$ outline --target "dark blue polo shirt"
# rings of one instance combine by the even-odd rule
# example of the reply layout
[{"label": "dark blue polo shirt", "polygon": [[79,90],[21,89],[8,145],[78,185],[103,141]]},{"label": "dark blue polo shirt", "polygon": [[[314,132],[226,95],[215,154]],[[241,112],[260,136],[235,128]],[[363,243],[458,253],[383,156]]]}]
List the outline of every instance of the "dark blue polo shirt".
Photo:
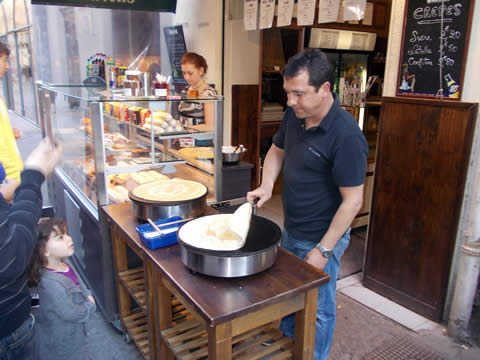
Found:
[{"label": "dark blue polo shirt", "polygon": [[274,144],[285,151],[285,160],[283,166],[283,177],[282,190],[285,221],[285,228],[294,238],[318,243],[326,232],[342,200],[339,187],[352,187],[362,185],[365,179],[368,153],[368,145],[364,136],[351,114],[341,108],[336,98],[334,103],[326,116],[319,125],[305,130],[305,119],[296,118],[294,110],[288,107],[280,127],[273,139]]}]

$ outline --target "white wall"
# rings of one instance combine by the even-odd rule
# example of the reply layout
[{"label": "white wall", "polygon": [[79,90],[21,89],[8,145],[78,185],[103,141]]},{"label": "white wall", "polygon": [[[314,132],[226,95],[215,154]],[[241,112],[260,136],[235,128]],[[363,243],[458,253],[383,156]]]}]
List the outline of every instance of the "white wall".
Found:
[{"label": "white wall", "polygon": [[231,134],[231,117],[232,105],[231,101],[232,97],[231,90],[233,85],[258,85],[259,79],[260,39],[260,31],[245,31],[243,25],[243,16],[234,16],[233,12],[236,10],[232,7],[230,1],[226,1],[225,16],[225,32],[224,55],[224,93],[225,97],[224,110],[224,144],[230,144]]},{"label": "white wall", "polygon": [[217,90],[221,93],[223,92],[221,88],[222,68],[222,1],[218,0],[178,0],[176,13],[173,17],[172,21],[172,25],[183,25],[187,51],[195,52],[203,56],[206,60],[209,67],[206,77],[207,82],[215,84]]},{"label": "white wall", "polygon": [[406,1],[404,0],[392,0],[392,5],[387,50],[386,62],[384,82],[383,96],[395,96],[396,92],[396,86],[400,59],[401,43],[403,31],[403,26],[404,12]]}]

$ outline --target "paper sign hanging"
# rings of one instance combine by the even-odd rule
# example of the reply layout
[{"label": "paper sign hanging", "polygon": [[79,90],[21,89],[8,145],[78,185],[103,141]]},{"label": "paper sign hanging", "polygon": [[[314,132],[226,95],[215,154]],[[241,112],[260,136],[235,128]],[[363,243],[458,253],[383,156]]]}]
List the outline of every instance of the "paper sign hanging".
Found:
[{"label": "paper sign hanging", "polygon": [[361,20],[364,18],[365,12],[366,0],[344,0],[344,21],[356,21]]},{"label": "paper sign hanging", "polygon": [[318,19],[318,23],[324,23],[333,22],[337,21],[340,4],[340,0],[320,0],[319,7]]},{"label": "paper sign hanging", "polygon": [[297,24],[300,26],[313,25],[314,20],[316,0],[298,0],[297,7]]},{"label": "paper sign hanging", "polygon": [[274,14],[275,6],[275,0],[261,0],[260,5],[260,19],[259,28],[262,29],[271,28],[273,23]]},{"label": "paper sign hanging", "polygon": [[257,16],[258,4],[257,0],[244,0],[244,26],[245,30],[256,30],[257,28]]},{"label": "paper sign hanging", "polygon": [[365,13],[364,18],[362,22],[363,25],[373,25],[373,16],[374,4],[371,2],[367,2],[366,5],[365,9]]},{"label": "paper sign hanging", "polygon": [[287,26],[291,24],[292,17],[293,13],[294,4],[294,0],[278,0],[278,8],[277,23],[277,27]]}]

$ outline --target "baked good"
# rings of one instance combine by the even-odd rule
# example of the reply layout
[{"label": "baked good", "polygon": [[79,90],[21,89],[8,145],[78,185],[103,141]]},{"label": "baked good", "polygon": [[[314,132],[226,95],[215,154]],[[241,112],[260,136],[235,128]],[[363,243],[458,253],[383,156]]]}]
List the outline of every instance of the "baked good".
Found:
[{"label": "baked good", "polygon": [[[155,119],[154,117],[153,121],[153,125],[156,126],[158,126],[164,128],[166,128],[167,127],[169,123],[163,119]],[[153,118],[149,117],[145,119],[145,123],[144,126],[147,124],[152,124],[152,119]]]},{"label": "baked good", "polygon": [[126,199],[124,195],[124,194],[117,189],[111,187],[111,188],[108,189],[108,198],[115,203],[122,203],[128,200],[128,195]]},{"label": "baked good", "polygon": [[145,183],[153,181],[153,179],[149,176],[142,172],[137,172],[139,173],[133,173],[129,176],[138,184],[145,184]]},{"label": "baked good", "polygon": [[[153,131],[155,135],[160,134],[166,131],[163,127],[154,125],[153,127]],[[152,128],[151,123],[145,123],[143,126],[144,129],[148,131],[152,131]]]},{"label": "baked good", "polygon": [[149,156],[150,152],[150,150],[148,149],[143,149],[139,148],[131,151],[132,156],[133,158],[144,157]]},{"label": "baked good", "polygon": [[104,142],[106,146],[109,146],[114,149],[121,149],[125,148],[128,142],[128,140],[126,137],[119,133],[106,133],[108,132],[104,133]]},{"label": "baked good", "polygon": [[214,151],[212,147],[192,147],[190,148],[183,148],[179,150],[180,155],[184,157],[187,157],[199,159],[213,159],[214,157]]},{"label": "baked good", "polygon": [[163,120],[168,122],[169,121],[172,119],[172,115],[168,112],[164,111],[154,111],[151,116],[153,117],[154,121],[157,120]]},{"label": "baked good", "polygon": [[135,187],[132,192],[137,198],[149,201],[166,201],[164,202],[183,201],[190,200],[198,198],[206,194],[207,190],[206,186],[200,183],[193,181],[178,179],[174,181],[168,180],[158,180]]},{"label": "baked good", "polygon": [[252,205],[249,203],[245,203],[239,207],[232,215],[230,219],[229,224],[230,229],[241,237],[245,241],[247,237],[250,226],[250,224],[252,213]]},{"label": "baked good", "polygon": [[233,214],[216,214],[195,219],[182,226],[179,231],[179,238],[185,243],[198,248],[219,251],[234,251],[240,249],[245,245],[246,239],[242,237],[231,229],[229,225]]},{"label": "baked good", "polygon": [[126,173],[121,174],[109,175],[112,177],[109,177],[111,185],[112,184],[120,185],[125,183],[128,178],[129,178],[130,174]]},{"label": "baked good", "polygon": [[153,179],[154,180],[169,180],[168,176],[162,174],[157,171],[153,170],[148,170],[147,172]]},{"label": "baked good", "polygon": [[127,201],[128,199],[128,191],[124,186],[118,185],[113,188],[120,194],[121,194],[124,199],[124,201]]}]

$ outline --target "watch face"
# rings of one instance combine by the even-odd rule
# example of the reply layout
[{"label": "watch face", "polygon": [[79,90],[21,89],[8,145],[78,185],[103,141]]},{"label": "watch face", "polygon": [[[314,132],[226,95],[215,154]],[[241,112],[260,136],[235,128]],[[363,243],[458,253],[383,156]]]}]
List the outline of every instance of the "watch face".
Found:
[{"label": "watch face", "polygon": [[317,247],[325,258],[327,258],[331,256],[333,252],[332,250],[329,250],[319,245]]}]

